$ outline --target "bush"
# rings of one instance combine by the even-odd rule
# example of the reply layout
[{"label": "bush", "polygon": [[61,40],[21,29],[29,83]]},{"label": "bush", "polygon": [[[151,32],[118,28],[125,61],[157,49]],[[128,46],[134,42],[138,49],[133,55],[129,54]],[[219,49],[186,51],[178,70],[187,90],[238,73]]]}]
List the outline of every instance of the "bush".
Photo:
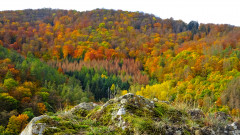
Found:
[{"label": "bush", "polygon": [[155,103],[155,109],[154,107],[155,115],[158,116],[162,116],[167,112],[168,108],[168,106],[164,103]]},{"label": "bush", "polygon": [[35,117],[35,116],[32,110],[27,110],[29,111],[25,111],[21,114],[25,114],[30,118],[28,119],[30,122],[31,119]]}]

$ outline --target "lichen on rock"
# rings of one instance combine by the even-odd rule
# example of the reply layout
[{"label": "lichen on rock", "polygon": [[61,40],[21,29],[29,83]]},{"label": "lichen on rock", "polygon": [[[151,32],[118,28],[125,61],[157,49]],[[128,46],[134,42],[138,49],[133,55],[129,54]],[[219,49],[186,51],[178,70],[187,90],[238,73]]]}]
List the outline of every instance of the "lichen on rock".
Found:
[{"label": "lichen on rock", "polygon": [[36,123],[40,120],[45,119],[51,118],[50,117],[46,115],[44,115],[37,117],[33,118],[21,133],[20,135],[43,135],[44,130],[46,129],[47,125],[46,123]]},{"label": "lichen on rock", "polygon": [[33,135],[33,133],[37,135],[48,134],[54,134],[58,135],[63,134],[130,134],[162,134],[185,135],[189,134],[204,135],[227,134],[237,135],[240,134],[240,122],[238,121],[232,122],[232,119],[228,115],[218,111],[216,114],[206,115],[199,109],[191,109],[187,111],[184,109],[177,109],[168,102],[164,102],[156,100],[150,100],[140,96],[129,93],[125,95],[111,99],[101,106],[94,103],[82,103],[67,111],[55,114],[52,116],[42,116],[34,118],[23,131],[21,135]]}]

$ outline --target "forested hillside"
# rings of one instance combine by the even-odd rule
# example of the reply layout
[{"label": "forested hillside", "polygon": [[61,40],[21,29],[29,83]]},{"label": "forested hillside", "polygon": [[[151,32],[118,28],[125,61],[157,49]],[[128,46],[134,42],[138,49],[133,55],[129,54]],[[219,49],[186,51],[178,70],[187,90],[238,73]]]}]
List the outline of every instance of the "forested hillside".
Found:
[{"label": "forested hillside", "polygon": [[19,117],[25,114],[29,117],[42,114],[46,112],[53,112],[68,105],[73,105],[85,101],[105,101],[121,93],[131,92],[151,99],[155,98],[168,101],[174,104],[184,103],[189,106],[202,108],[206,112],[223,111],[235,116],[240,116],[240,60],[240,28],[231,25],[203,24],[193,21],[186,23],[180,20],[168,19],[162,19],[153,15],[137,12],[132,12],[117,10],[112,10],[98,9],[90,11],[82,12],[71,10],[60,10],[46,9],[32,10],[13,11],[1,11],[0,14],[0,71],[0,100],[4,105],[0,107],[0,124],[6,126],[9,116],[21,114]]},{"label": "forested hillside", "polygon": [[73,77],[69,77],[60,73],[55,69],[50,67],[45,63],[42,62],[29,53],[26,58],[13,51],[7,49],[0,46],[0,80],[1,78],[0,87],[0,104],[1,102],[0,111],[0,133],[2,133],[3,126],[6,126],[6,133],[18,134],[33,117],[44,114],[48,112],[55,112],[60,109],[64,107],[66,103],[74,103],[87,102],[93,100],[92,94],[89,92],[84,92],[78,80]]}]

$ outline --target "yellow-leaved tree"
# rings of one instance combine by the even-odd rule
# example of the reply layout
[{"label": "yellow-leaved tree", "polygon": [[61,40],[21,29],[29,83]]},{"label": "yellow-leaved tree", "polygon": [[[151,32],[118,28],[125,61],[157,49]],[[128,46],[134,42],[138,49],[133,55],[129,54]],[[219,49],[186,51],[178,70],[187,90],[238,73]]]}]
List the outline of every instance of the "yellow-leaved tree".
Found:
[{"label": "yellow-leaved tree", "polygon": [[28,116],[27,114],[21,114],[17,116],[13,115],[14,116],[10,117],[7,127],[6,132],[12,134],[19,134],[26,126],[28,122],[29,121],[27,121],[29,117]]},{"label": "yellow-leaved tree", "polygon": [[175,92],[171,88],[171,81],[167,81],[165,82],[164,82],[160,84],[156,84],[151,86],[147,85],[146,87],[142,87],[141,90],[136,92],[136,95],[140,95],[145,97],[148,98],[153,99],[151,98],[156,98],[160,100],[169,100],[171,93]]}]

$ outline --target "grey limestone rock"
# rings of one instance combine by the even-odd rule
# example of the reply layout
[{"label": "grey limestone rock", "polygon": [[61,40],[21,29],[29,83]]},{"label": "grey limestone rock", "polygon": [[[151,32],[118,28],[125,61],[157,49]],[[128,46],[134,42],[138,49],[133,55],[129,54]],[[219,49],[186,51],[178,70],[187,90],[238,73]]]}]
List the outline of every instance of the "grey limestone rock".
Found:
[{"label": "grey limestone rock", "polygon": [[74,112],[79,109],[83,109],[88,110],[88,111],[93,109],[98,106],[98,105],[92,102],[88,103],[84,102],[82,103],[81,103],[76,106],[70,110],[70,112]]},{"label": "grey limestone rock", "polygon": [[35,123],[38,121],[44,118],[49,118],[49,116],[45,115],[41,115],[41,116],[33,118],[25,128],[20,134],[21,135],[43,135],[43,131],[44,131],[47,125],[45,124],[47,123]]},{"label": "grey limestone rock", "polygon": [[193,119],[200,119],[205,117],[204,112],[203,114],[202,110],[198,109],[191,109],[193,110],[189,110],[188,113],[192,118]]}]

